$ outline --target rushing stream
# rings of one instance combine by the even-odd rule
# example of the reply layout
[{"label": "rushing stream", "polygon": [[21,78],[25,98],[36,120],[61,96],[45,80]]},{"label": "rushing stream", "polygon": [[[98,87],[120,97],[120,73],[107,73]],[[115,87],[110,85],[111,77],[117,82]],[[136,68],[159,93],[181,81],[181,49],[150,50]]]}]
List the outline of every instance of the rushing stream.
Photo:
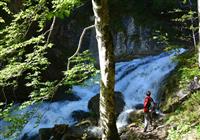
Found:
[{"label": "rushing stream", "polygon": [[[175,67],[176,63],[172,61],[172,57],[178,53],[182,53],[184,50],[182,49],[178,52],[170,52],[166,53],[166,52],[156,56],[149,56],[144,58],[138,59],[133,60],[128,62],[121,62],[116,64],[116,78],[115,91],[119,91],[123,93],[125,102],[126,104],[124,108],[124,111],[120,114],[118,118],[117,123],[118,128],[119,128],[127,124],[127,114],[134,109],[134,106],[138,104],[142,104],[146,91],[150,90],[155,101],[158,101],[159,88],[166,77]],[[34,135],[38,133],[39,128],[45,128],[52,127],[56,124],[66,123],[71,125],[75,123],[75,122],[71,116],[71,113],[76,110],[88,111],[88,107],[87,109],[89,99],[98,93],[100,88],[99,89],[98,77],[95,79],[91,79],[88,83],[87,81],[87,86],[74,86],[73,89],[74,94],[75,94],[81,98],[79,101],[66,101],[50,103],[44,103],[38,107],[37,106],[37,111],[30,121],[26,124],[21,133],[21,137],[25,134],[30,136]],[[38,120],[37,114],[42,114],[42,118],[36,127],[34,127]],[[29,107],[29,109],[33,109],[35,107]]]}]

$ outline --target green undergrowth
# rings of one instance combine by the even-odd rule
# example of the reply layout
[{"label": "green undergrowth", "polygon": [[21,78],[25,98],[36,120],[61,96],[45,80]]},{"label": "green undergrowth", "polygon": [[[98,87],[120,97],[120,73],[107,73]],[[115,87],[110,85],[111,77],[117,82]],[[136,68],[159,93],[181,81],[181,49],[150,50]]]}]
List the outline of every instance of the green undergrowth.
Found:
[{"label": "green undergrowth", "polygon": [[167,79],[163,86],[161,90],[163,94],[163,98],[164,96],[165,98],[164,104],[161,105],[162,110],[166,112],[173,111],[174,111],[174,108],[170,109],[170,106],[175,103],[178,102],[178,98],[176,95],[178,91],[182,90],[186,90],[189,84],[194,77],[195,76],[200,76],[200,72],[198,67],[198,63],[197,54],[195,51],[188,51],[183,54],[173,59],[178,62],[178,64],[176,68],[170,75]]},{"label": "green undergrowth", "polygon": [[[188,51],[174,60],[179,62],[179,63],[176,69],[168,79],[167,82],[168,82],[165,86],[166,101],[162,107],[163,110],[169,113],[168,117],[166,118],[165,123],[169,125],[170,126],[168,130],[168,140],[178,140],[182,139],[186,137],[190,139],[193,138],[200,139],[200,122],[199,118],[200,114],[200,91],[193,92],[183,103],[178,102],[178,97],[176,96],[177,92],[181,90],[185,90],[186,91],[188,86],[190,82],[194,77],[195,76],[200,76],[200,72],[198,66],[197,56],[195,51],[189,51]],[[173,109],[169,109],[174,103]]]},{"label": "green undergrowth", "polygon": [[177,108],[176,111],[171,114],[170,115],[166,123],[171,125],[171,126],[168,132],[169,132],[168,139],[173,140],[178,140],[184,138],[188,133],[195,132],[191,135],[193,135],[193,137],[200,139],[200,122],[199,118],[200,114],[200,93],[199,91],[197,92],[192,94],[191,97]]}]

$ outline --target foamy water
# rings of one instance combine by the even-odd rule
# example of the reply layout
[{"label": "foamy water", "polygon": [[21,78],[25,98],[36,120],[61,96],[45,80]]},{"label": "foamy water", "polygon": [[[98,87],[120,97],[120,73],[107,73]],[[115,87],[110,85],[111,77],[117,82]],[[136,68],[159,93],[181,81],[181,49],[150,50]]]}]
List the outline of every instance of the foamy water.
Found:
[{"label": "foamy water", "polygon": [[[133,110],[135,105],[139,104],[143,104],[143,100],[145,96],[146,91],[149,90],[152,92],[152,96],[155,101],[158,101],[159,88],[162,82],[171,71],[175,68],[176,64],[171,58],[178,52],[171,52],[167,53],[163,53],[159,55],[155,56],[151,56],[127,62],[116,63],[116,78],[115,91],[120,91],[124,95],[124,99],[126,104],[123,112],[119,116],[117,120],[117,127],[119,128],[127,125],[127,117],[129,113]],[[88,111],[88,107],[87,109],[89,99],[99,93],[99,76],[89,80],[87,86],[74,86],[72,90],[75,94],[81,98],[79,101],[66,101],[50,103],[44,103],[38,106],[37,106],[35,114],[24,127],[21,133],[21,138],[25,134],[31,136],[37,134],[40,128],[47,128],[52,127],[56,124],[61,124],[65,123],[66,124],[72,125],[77,122],[75,122],[71,115],[72,112],[78,110]],[[42,116],[40,121],[36,127],[38,119],[37,115]],[[34,109],[35,107],[28,107],[28,111]],[[181,49],[179,53],[181,53],[185,50]]]}]

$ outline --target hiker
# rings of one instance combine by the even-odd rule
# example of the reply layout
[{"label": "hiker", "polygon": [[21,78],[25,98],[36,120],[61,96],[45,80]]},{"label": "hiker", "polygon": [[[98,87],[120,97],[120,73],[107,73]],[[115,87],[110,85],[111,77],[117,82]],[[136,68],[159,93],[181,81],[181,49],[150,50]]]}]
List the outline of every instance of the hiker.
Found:
[{"label": "hiker", "polygon": [[[144,123],[145,125],[143,133],[144,131],[145,133],[147,129],[149,124],[152,125],[152,114],[155,108],[155,103],[153,99],[151,97],[151,92],[149,91],[147,91],[146,96],[144,100]],[[153,107],[152,105],[153,103]]]}]

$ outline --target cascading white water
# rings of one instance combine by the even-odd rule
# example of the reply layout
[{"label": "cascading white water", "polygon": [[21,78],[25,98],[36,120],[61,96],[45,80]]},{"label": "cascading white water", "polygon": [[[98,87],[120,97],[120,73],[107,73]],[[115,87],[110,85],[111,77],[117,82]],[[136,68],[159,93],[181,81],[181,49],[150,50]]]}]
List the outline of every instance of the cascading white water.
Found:
[{"label": "cascading white water", "polygon": [[[127,62],[121,62],[116,64],[116,78],[115,91],[120,91],[124,95],[124,99],[126,104],[124,108],[124,111],[120,114],[118,118],[117,123],[118,128],[119,128],[127,124],[127,116],[129,112],[133,110],[135,105],[139,104],[143,104],[143,101],[146,91],[149,90],[152,92],[152,97],[157,101],[158,94],[159,88],[162,82],[169,73],[175,68],[176,64],[171,58],[178,52],[172,51],[174,52],[163,53],[157,56],[151,56]],[[93,80],[85,86],[74,86],[72,90],[75,94],[81,98],[79,101],[66,101],[50,103],[44,103],[36,107],[33,106],[26,109],[28,110],[36,108],[35,114],[24,127],[21,133],[21,138],[25,134],[29,136],[32,136],[38,133],[39,128],[45,128],[52,127],[56,124],[66,123],[71,125],[75,123],[75,122],[71,115],[72,111],[79,110],[88,111],[88,107],[87,109],[89,99],[98,93],[99,93],[99,83],[93,82],[99,80]],[[42,117],[37,127],[34,127],[38,119],[38,114],[42,114]],[[185,50],[181,49],[178,53],[182,53]]]},{"label": "cascading white water", "polygon": [[[156,56],[152,56],[141,59],[134,60],[130,62],[126,63],[118,63],[116,67],[117,72],[116,77],[116,81],[115,89],[116,91],[120,91],[123,93],[126,104],[124,108],[124,110],[119,116],[117,122],[117,127],[119,128],[124,126],[127,125],[127,118],[129,113],[134,110],[134,106],[138,104],[143,104],[146,92],[149,90],[152,92],[152,97],[156,103],[159,99],[158,100],[159,87],[161,86],[162,82],[171,71],[175,68],[176,64],[176,63],[172,61],[172,57],[178,52],[172,52],[170,53],[163,53],[160,55]],[[177,53],[181,53],[185,51],[182,49]]]}]

